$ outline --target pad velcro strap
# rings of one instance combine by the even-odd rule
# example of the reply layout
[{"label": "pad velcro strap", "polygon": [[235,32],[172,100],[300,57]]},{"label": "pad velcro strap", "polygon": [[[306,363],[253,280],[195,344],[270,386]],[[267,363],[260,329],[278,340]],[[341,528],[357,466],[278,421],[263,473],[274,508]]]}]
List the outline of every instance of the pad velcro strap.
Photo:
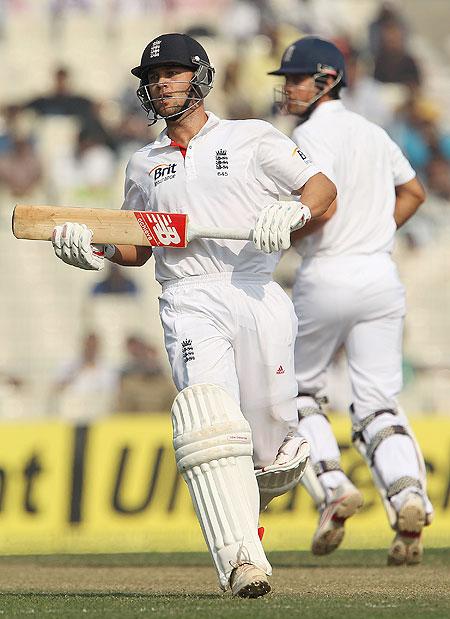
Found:
[{"label": "pad velcro strap", "polygon": [[311,406],[309,407],[305,407],[299,408],[297,412],[298,414],[298,420],[300,421],[305,418],[312,415],[321,415],[328,421],[329,421],[327,416],[323,411],[322,409],[318,407]]},{"label": "pad velcro strap", "polygon": [[302,397],[310,397],[314,399],[320,406],[328,404],[328,397],[324,395],[325,396],[320,396],[312,395],[311,393],[299,392],[298,391],[297,398]]},{"label": "pad velcro strap", "polygon": [[421,482],[417,479],[409,476],[405,476],[400,478],[391,484],[386,491],[386,495],[388,499],[394,496],[403,490],[409,488],[416,488],[422,491],[422,486]]},{"label": "pad velcro strap", "polygon": [[367,449],[367,458],[370,460],[372,467],[374,463],[374,455],[378,447],[382,441],[396,434],[409,436],[408,430],[404,426],[398,425],[385,427],[381,430],[374,436]]},{"label": "pad velcro strap", "polygon": [[319,461],[313,465],[314,471],[317,477],[323,474],[328,472],[335,471],[343,471],[340,465],[340,461],[338,459],[334,460],[329,460],[323,460]]},{"label": "pad velcro strap", "polygon": [[381,409],[376,411],[353,425],[352,430],[352,441],[360,440],[364,440],[362,434],[363,432],[373,420],[382,415],[385,414],[397,415],[397,412],[393,409]]}]

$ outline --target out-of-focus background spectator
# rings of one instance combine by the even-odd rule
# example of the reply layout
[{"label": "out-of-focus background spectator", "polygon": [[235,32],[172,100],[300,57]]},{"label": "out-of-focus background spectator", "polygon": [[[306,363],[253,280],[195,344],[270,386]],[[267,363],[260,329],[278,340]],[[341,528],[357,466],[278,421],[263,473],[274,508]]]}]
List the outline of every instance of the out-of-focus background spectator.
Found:
[{"label": "out-of-focus background spectator", "polygon": [[94,284],[90,292],[92,296],[101,295],[139,295],[139,289],[133,278],[128,274],[126,269],[111,262],[109,262],[105,265],[104,278]]},{"label": "out-of-focus background spectator", "polygon": [[119,373],[119,387],[116,408],[119,413],[127,412],[131,413],[138,412],[158,412],[170,410],[173,401],[176,395],[176,390],[172,381],[164,371],[164,366],[157,348],[148,343],[139,336],[129,336],[126,341],[127,358]]},{"label": "out-of-focus background spectator", "polygon": [[60,417],[70,421],[92,421],[104,415],[112,409],[116,390],[116,373],[102,356],[100,337],[95,333],[88,333],[81,343],[81,351],[76,358],[62,361],[52,386],[51,399],[51,407]]},{"label": "out-of-focus background spectator", "polygon": [[[66,267],[54,259],[50,244],[13,240],[9,229],[14,202],[121,208],[125,164],[132,152],[155,137],[163,127],[162,122],[150,127],[134,93],[138,84],[130,74],[147,42],[161,32],[187,31],[204,44],[218,73],[206,106],[226,118],[263,117],[290,134],[296,118],[277,116],[273,103],[273,88],[281,83],[265,73],[278,66],[283,48],[304,34],[315,33],[333,39],[347,57],[349,86],[342,92],[345,105],[382,126],[401,146],[428,189],[427,203],[399,234],[395,255],[408,292],[408,312],[405,336],[405,389],[401,400],[408,412],[449,412],[450,374],[450,102],[450,3],[440,0],[379,1],[375,0],[52,0],[0,2],[0,257],[2,265],[0,319],[0,415],[5,418],[57,415],[84,420],[115,412],[168,410],[173,393],[158,315],[159,286],[154,282],[152,266],[126,270],[109,267],[97,274]],[[336,410],[347,407],[349,395],[339,352],[330,371],[330,400]],[[278,277],[288,289],[298,257],[288,252],[278,269]]]}]

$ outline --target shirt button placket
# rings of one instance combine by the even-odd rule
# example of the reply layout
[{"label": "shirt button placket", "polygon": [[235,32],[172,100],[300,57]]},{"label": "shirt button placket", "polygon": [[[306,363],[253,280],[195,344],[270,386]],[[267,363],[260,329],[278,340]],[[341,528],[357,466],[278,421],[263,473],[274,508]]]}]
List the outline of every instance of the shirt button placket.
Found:
[{"label": "shirt button placket", "polygon": [[196,172],[193,154],[193,145],[189,144],[186,155],[185,161],[186,177],[188,179],[197,177],[196,176]]}]

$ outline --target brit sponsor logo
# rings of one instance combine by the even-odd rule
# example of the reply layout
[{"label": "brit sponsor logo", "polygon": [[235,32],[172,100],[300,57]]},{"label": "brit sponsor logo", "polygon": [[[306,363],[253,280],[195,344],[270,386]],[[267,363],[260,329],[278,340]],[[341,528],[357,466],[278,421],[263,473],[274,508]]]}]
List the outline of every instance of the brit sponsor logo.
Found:
[{"label": "brit sponsor logo", "polygon": [[218,176],[227,176],[228,172],[229,164],[227,152],[225,149],[220,149],[216,151],[216,168]]},{"label": "brit sponsor logo", "polygon": [[162,182],[174,178],[176,174],[176,169],[177,163],[172,163],[170,164],[159,164],[151,169],[148,174],[152,176],[153,174],[154,186],[156,186]]}]

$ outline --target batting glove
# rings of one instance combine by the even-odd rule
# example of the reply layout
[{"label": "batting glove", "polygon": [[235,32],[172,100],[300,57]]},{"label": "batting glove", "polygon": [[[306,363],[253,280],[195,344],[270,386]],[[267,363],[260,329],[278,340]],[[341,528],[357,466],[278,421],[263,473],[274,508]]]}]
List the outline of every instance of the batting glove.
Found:
[{"label": "batting glove", "polygon": [[[55,227],[52,236],[52,241],[54,250],[57,257],[67,264],[86,270],[100,270],[104,267],[105,249],[105,245],[91,244],[93,233],[85,224],[66,222],[67,223]],[[109,254],[111,255],[111,246],[108,245]]]},{"label": "batting glove", "polygon": [[253,233],[253,241],[257,249],[266,253],[270,253],[288,249],[291,243],[290,236],[291,232],[304,226],[311,218],[311,213],[308,207],[297,201],[287,201],[285,202],[276,202],[264,208],[259,215],[256,221]]}]

